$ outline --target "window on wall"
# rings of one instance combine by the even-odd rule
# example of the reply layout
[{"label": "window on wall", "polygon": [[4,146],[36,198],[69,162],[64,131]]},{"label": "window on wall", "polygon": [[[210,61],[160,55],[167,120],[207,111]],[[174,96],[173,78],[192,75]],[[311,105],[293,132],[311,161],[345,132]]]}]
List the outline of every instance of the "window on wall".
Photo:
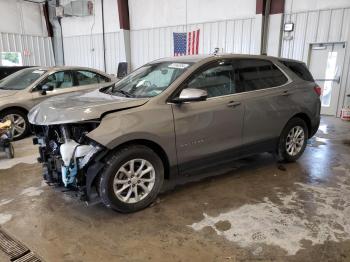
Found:
[{"label": "window on wall", "polygon": [[1,57],[0,65],[5,66],[21,66],[23,65],[22,60],[22,56],[20,52],[0,52],[0,59]]},{"label": "window on wall", "polygon": [[251,91],[269,88],[279,86],[285,84],[288,80],[286,76],[272,63],[270,61],[259,59],[243,59],[239,60],[234,60],[234,80],[238,90],[241,92],[246,91]]}]

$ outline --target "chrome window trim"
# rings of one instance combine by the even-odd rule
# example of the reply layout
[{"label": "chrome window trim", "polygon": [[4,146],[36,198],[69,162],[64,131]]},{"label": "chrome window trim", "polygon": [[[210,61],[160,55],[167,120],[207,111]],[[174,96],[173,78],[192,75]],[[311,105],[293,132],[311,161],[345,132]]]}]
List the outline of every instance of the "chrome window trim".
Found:
[{"label": "chrome window trim", "polygon": [[[287,79],[287,82],[281,85],[277,86],[260,89],[256,90],[240,92],[241,93],[236,93],[225,95],[217,96],[208,98],[204,101],[196,101],[195,103],[208,101],[211,100],[215,99],[222,98],[244,94],[249,94],[253,93],[258,92],[275,89],[284,87],[284,86],[288,85],[293,82],[292,78],[277,64],[274,61],[267,59],[260,58],[256,60],[262,60],[267,61],[271,63],[276,66]],[[166,102],[166,104],[176,104],[171,102],[170,102]],[[253,58],[242,58],[245,59],[255,59]],[[193,103],[191,102],[186,102],[189,103]],[[234,60],[233,58],[232,62]],[[239,59],[241,58],[236,58]],[[190,75],[189,78],[191,77]]]}]

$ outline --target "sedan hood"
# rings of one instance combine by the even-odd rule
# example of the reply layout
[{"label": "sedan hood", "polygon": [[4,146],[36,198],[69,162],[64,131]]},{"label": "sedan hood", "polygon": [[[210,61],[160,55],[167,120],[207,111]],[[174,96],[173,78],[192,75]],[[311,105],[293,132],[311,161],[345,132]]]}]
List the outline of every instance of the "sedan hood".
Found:
[{"label": "sedan hood", "polygon": [[10,90],[0,89],[0,98],[6,97],[14,95],[19,91],[15,90]]},{"label": "sedan hood", "polygon": [[61,95],[48,99],[37,105],[29,112],[28,117],[30,123],[36,125],[47,125],[62,124],[78,122],[89,120],[99,119],[106,112],[114,111],[141,106],[146,103],[149,99],[143,98],[139,99],[114,96],[100,92],[99,89],[88,93],[82,92],[78,92],[73,94]]}]

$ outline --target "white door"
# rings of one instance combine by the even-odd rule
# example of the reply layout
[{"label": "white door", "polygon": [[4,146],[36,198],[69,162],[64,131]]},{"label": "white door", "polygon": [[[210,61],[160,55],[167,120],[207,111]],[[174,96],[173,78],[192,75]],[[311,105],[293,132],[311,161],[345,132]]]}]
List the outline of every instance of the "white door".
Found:
[{"label": "white door", "polygon": [[309,63],[309,68],[315,80],[322,89],[322,94],[321,99],[322,105],[321,110],[321,114],[328,115],[336,116],[340,90],[340,82],[344,60],[345,52],[345,43],[325,43],[323,44],[312,44],[311,49]]}]

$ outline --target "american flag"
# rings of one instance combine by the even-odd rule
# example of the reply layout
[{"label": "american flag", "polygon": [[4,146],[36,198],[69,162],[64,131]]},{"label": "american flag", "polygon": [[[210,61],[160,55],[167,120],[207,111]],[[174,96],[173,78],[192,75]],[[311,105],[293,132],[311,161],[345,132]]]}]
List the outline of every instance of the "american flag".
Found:
[{"label": "american flag", "polygon": [[198,30],[186,33],[173,33],[174,45],[174,56],[191,55],[198,54],[199,44],[199,35],[200,31],[198,28]]}]

